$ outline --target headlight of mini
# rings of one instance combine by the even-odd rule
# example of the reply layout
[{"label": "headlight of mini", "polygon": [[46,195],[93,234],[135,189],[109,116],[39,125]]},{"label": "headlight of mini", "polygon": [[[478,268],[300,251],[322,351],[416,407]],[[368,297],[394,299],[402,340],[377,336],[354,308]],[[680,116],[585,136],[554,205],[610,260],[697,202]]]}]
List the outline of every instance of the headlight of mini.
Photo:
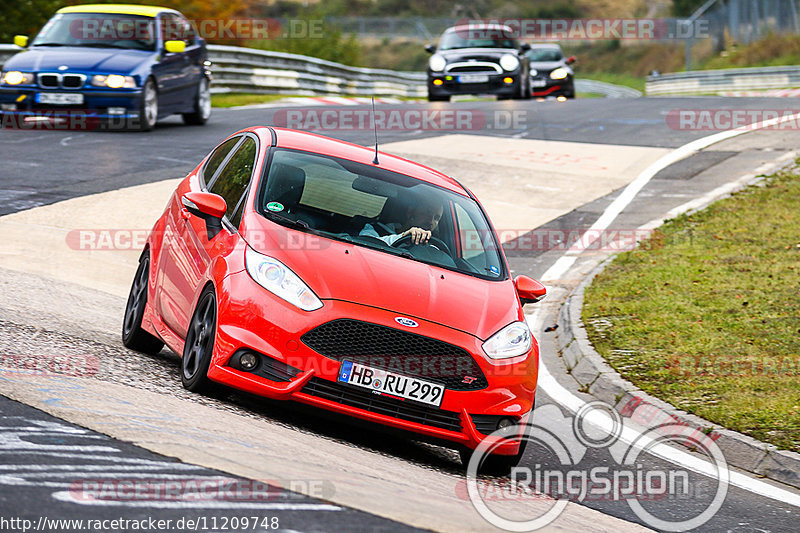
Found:
[{"label": "headlight of mini", "polygon": [[492,359],[503,359],[515,357],[526,354],[530,349],[532,345],[532,335],[526,323],[522,322],[515,322],[502,329],[487,340],[483,345],[484,352]]},{"label": "headlight of mini", "polygon": [[248,246],[246,252],[246,268],[251,278],[264,288],[286,301],[306,311],[312,311],[320,308],[324,305],[313,292],[298,276],[282,263],[275,259],[257,252]]},{"label": "headlight of mini", "polygon": [[439,54],[433,54],[429,60],[429,67],[431,71],[438,72],[443,71],[446,66],[446,61],[444,57]]},{"label": "headlight of mini", "polygon": [[118,88],[135,88],[136,84],[134,78],[130,76],[125,76],[114,74],[109,75],[93,75],[91,84],[94,86],[108,87],[117,89]]},{"label": "headlight of mini", "polygon": [[515,56],[510,54],[506,54],[501,57],[499,63],[502,68],[507,71],[512,71],[518,68],[520,64],[519,59]]},{"label": "headlight of mini", "polygon": [[3,73],[2,78],[2,84],[7,85],[11,85],[32,84],[34,81],[34,74],[32,73],[15,71],[8,71]]},{"label": "headlight of mini", "polygon": [[555,80],[560,80],[566,78],[569,74],[567,70],[561,67],[554,69],[550,74],[550,77]]}]

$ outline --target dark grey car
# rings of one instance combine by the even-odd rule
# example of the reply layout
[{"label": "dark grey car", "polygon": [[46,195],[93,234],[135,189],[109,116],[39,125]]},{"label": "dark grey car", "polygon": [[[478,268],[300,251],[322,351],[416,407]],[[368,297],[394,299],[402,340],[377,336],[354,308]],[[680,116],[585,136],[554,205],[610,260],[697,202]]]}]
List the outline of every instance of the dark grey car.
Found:
[{"label": "dark grey car", "polygon": [[526,99],[531,97],[528,61],[525,51],[530,47],[526,44],[520,44],[512,35],[511,29],[505,26],[495,24],[467,25],[448,28],[442,35],[437,48],[430,44],[425,49],[432,54],[428,64],[427,73],[428,101],[448,101],[452,95],[465,94],[496,94],[499,99],[521,98]]}]

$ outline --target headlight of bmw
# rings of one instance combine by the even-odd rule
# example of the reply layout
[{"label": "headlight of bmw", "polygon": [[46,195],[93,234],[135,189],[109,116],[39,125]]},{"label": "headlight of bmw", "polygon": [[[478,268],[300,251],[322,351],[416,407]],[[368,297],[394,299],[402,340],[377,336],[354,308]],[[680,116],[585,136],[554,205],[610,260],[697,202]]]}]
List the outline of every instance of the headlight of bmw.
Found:
[{"label": "headlight of bmw", "polygon": [[1,79],[3,85],[20,85],[24,84],[26,85],[33,84],[34,80],[34,74],[32,73],[16,71],[7,71],[2,73],[2,77]]},{"label": "headlight of bmw", "polygon": [[109,75],[96,75],[92,77],[91,83],[93,86],[108,87],[116,89],[119,88],[136,88],[136,83],[133,77],[129,76],[125,76],[114,74]]},{"label": "headlight of bmw", "polygon": [[520,64],[519,60],[516,56],[509,54],[505,54],[500,58],[499,63],[502,68],[507,71],[512,71],[518,68]]},{"label": "headlight of bmw", "polygon": [[320,308],[324,305],[308,286],[298,276],[282,263],[276,259],[259,253],[247,246],[246,255],[246,269],[253,280],[266,289],[282,299],[306,311],[312,311]]},{"label": "headlight of bmw", "polygon": [[488,339],[483,345],[484,352],[492,359],[505,359],[520,356],[526,354],[530,349],[532,345],[532,336],[530,330],[525,322],[515,322],[505,327]]},{"label": "headlight of bmw", "polygon": [[555,80],[559,80],[564,79],[569,75],[569,72],[565,69],[561,67],[554,69],[550,74],[550,77]]},{"label": "headlight of bmw", "polygon": [[433,54],[429,60],[429,66],[430,70],[434,72],[438,72],[443,71],[446,66],[446,61],[444,57],[439,54]]}]

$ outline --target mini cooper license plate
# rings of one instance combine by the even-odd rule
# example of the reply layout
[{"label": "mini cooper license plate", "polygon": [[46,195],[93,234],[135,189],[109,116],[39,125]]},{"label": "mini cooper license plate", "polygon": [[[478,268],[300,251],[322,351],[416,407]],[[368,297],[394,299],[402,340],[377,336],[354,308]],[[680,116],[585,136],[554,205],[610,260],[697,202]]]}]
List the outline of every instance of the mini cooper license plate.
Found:
[{"label": "mini cooper license plate", "polygon": [[546,86],[547,83],[546,80],[532,80],[531,82],[531,86],[534,87],[542,87]]},{"label": "mini cooper license plate", "polygon": [[474,74],[472,75],[462,75],[457,78],[460,83],[484,83],[489,81],[489,75],[482,75]]},{"label": "mini cooper license plate", "polygon": [[350,361],[344,360],[342,364],[337,378],[339,382],[345,383],[374,391],[439,407],[443,398],[445,387],[440,384],[380,369],[370,367]]},{"label": "mini cooper license plate", "polygon": [[36,102],[46,104],[76,105],[80,105],[84,103],[84,95],[80,93],[38,93],[36,96]]}]

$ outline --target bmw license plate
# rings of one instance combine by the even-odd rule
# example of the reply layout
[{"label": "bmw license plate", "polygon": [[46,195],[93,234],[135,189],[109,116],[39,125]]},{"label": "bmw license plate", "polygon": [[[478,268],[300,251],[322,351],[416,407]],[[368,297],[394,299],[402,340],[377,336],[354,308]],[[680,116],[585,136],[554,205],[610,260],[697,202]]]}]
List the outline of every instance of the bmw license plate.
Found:
[{"label": "bmw license plate", "polygon": [[80,93],[36,93],[36,103],[51,104],[74,105],[80,105],[84,103],[84,95]]},{"label": "bmw license plate", "polygon": [[441,384],[399,374],[389,371],[370,367],[350,361],[344,360],[337,378],[339,382],[345,383],[385,394],[412,400],[439,407],[442,401],[445,387]]},{"label": "bmw license plate", "polygon": [[534,87],[542,87],[546,86],[546,80],[531,80],[531,86]]},{"label": "bmw license plate", "polygon": [[471,75],[464,75],[458,76],[458,81],[461,83],[483,83],[488,82],[490,76],[486,75],[482,75],[475,74]]}]

